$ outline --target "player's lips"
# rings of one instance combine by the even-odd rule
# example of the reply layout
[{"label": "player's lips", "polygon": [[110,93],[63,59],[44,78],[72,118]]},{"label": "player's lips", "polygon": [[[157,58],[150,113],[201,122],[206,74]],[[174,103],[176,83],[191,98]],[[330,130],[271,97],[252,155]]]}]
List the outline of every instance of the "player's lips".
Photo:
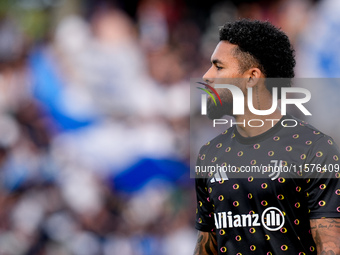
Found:
[{"label": "player's lips", "polygon": [[[205,86],[206,88],[205,90],[207,91],[209,95],[211,95],[212,98],[212,91],[215,94],[219,101],[222,107],[222,101],[218,93],[215,89],[215,88],[210,85],[207,84],[202,82],[196,82],[198,83]],[[214,101],[216,105],[216,101],[214,99]]]},{"label": "player's lips", "polygon": [[201,82],[196,82],[199,84],[204,85],[206,90],[208,90],[211,94],[213,92],[209,87],[209,85],[205,83]]}]

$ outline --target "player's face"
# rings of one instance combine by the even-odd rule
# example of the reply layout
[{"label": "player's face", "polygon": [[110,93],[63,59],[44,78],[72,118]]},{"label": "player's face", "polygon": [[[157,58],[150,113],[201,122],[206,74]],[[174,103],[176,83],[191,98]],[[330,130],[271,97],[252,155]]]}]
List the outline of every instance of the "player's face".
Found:
[{"label": "player's face", "polygon": [[[246,86],[241,82],[245,79],[236,79],[239,78],[244,78],[244,74],[240,72],[239,63],[238,59],[234,55],[234,51],[237,46],[230,43],[226,41],[220,41],[216,47],[211,57],[211,66],[208,71],[204,74],[203,78],[207,84],[212,86],[213,88],[215,84],[231,84],[236,85],[244,91]],[[210,96],[208,96],[208,105],[207,114],[210,119],[216,119],[220,118],[225,115],[232,115],[232,104],[233,100],[230,91],[227,89],[216,89],[221,98],[223,107],[217,103],[217,107]]]}]

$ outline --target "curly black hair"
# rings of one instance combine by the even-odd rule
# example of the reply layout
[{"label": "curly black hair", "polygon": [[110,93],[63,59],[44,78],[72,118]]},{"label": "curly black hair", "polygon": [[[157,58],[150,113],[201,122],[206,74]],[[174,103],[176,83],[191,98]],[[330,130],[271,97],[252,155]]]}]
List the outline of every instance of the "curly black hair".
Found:
[{"label": "curly black hair", "polygon": [[[238,46],[235,54],[239,59],[241,71],[245,71],[252,67],[258,67],[264,74],[268,78],[294,78],[294,73],[295,61],[294,50],[291,45],[287,35],[285,33],[268,22],[253,20],[242,19],[237,21],[226,23],[219,31],[220,40],[227,41]],[[286,80],[279,83],[277,79],[275,85],[270,82],[265,83],[270,92],[273,86],[278,87],[286,87],[291,85],[291,79]]]}]

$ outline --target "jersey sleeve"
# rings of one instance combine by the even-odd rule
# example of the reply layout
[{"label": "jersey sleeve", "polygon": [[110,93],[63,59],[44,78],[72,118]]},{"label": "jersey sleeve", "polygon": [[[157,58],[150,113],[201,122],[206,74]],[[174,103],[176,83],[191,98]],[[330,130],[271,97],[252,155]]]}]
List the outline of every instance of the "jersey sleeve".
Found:
[{"label": "jersey sleeve", "polygon": [[201,231],[208,232],[215,231],[213,206],[209,198],[207,188],[205,184],[206,179],[201,178],[197,178],[195,179],[196,191],[197,203],[195,228]]},{"label": "jersey sleeve", "polygon": [[[310,212],[310,219],[316,219],[324,217],[329,218],[340,218],[340,183],[339,160],[339,148],[329,136],[323,136],[314,143],[307,156],[306,164],[309,164],[310,168],[309,172],[305,176],[307,201]],[[311,170],[313,166],[313,172]]]},{"label": "jersey sleeve", "polygon": [[[195,186],[197,202],[196,213],[196,217],[195,228],[198,230],[205,232],[210,232],[215,230],[214,217],[214,210],[213,205],[209,197],[209,194],[208,189],[206,184],[207,182],[207,176],[197,176],[195,180]],[[196,163],[196,166],[200,166],[201,164],[200,156],[202,151],[202,149],[201,148],[199,156]]]}]

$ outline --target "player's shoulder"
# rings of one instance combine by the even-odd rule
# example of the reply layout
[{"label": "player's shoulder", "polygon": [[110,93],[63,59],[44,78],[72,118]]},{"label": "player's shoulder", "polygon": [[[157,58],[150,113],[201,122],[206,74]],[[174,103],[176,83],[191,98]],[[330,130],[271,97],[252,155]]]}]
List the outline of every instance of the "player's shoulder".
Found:
[{"label": "player's shoulder", "polygon": [[213,148],[223,147],[222,146],[223,142],[227,141],[234,136],[235,136],[234,131],[236,127],[235,128],[235,125],[229,128],[216,136],[212,139],[206,143],[201,147],[200,152],[205,151],[207,151]]},{"label": "player's shoulder", "polygon": [[334,142],[333,138],[326,134],[321,131],[313,125],[307,122],[297,118],[293,116],[289,116],[289,118],[295,121],[296,125],[292,128],[285,128],[284,130],[288,132],[296,139],[300,138],[304,138],[306,139],[306,143],[316,143],[314,142],[322,143],[326,142],[331,144],[335,143]]}]

